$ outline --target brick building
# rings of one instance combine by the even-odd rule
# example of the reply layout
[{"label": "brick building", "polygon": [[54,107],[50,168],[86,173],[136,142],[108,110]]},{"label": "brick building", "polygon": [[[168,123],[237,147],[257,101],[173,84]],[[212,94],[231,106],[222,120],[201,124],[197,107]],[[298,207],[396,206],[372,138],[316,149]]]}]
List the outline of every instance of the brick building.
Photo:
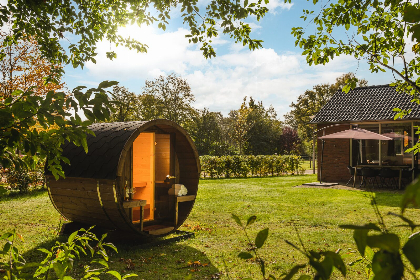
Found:
[{"label": "brick building", "polygon": [[[322,168],[322,182],[347,182],[349,178],[348,166],[391,167],[399,168],[404,167],[419,169],[419,161],[418,154],[409,153],[405,151],[418,142],[417,126],[420,126],[420,105],[413,103],[411,95],[396,92],[395,88],[388,85],[356,88],[347,94],[339,90],[309,123],[317,126],[317,137],[357,127],[392,137],[393,141],[338,139],[325,139]],[[395,113],[394,108],[412,111],[403,119],[394,120]],[[321,140],[318,139],[318,177],[320,176],[321,156]]]}]

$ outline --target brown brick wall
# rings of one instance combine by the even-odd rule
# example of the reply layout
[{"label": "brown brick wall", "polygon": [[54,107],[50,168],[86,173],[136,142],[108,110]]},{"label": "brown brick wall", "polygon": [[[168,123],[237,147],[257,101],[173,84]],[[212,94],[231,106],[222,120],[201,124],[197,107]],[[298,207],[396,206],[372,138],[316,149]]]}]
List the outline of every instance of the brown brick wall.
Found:
[{"label": "brown brick wall", "polygon": [[[325,139],[324,148],[322,170],[322,182],[347,182],[350,176],[347,166],[350,164],[350,139]],[[350,125],[342,125],[329,127],[330,125],[317,124],[318,134],[318,138],[324,134],[322,127],[327,127],[325,130],[325,135],[345,130],[350,128]],[[321,162],[322,140],[318,139],[318,179],[319,181]]]}]

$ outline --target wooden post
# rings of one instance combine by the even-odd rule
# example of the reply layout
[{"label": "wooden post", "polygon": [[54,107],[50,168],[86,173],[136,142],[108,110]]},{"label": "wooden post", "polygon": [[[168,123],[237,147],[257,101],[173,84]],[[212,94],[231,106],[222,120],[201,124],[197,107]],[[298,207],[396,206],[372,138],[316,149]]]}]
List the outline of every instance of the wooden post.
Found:
[{"label": "wooden post", "polygon": [[316,153],[315,149],[316,141],[316,134],[314,134],[313,141],[313,153],[312,160],[313,162],[312,166],[313,170],[313,174],[316,174],[315,167],[315,163]]}]

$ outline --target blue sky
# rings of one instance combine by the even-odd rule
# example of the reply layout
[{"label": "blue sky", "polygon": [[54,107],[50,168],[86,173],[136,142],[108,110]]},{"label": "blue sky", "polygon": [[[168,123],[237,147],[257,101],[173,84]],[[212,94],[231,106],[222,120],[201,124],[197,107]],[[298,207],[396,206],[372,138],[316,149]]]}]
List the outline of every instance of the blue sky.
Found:
[{"label": "blue sky", "polygon": [[[69,89],[79,85],[96,86],[103,80],[116,80],[131,91],[140,94],[145,80],[150,80],[162,75],[174,73],[188,80],[196,99],[195,107],[199,109],[208,108],[212,111],[220,111],[226,116],[230,110],[239,108],[244,96],[250,96],[268,106],[273,105],[280,119],[290,110],[289,104],[297,100],[298,96],[315,85],[322,83],[333,83],[338,76],[348,72],[355,72],[357,77],[367,79],[370,85],[388,84],[394,80],[391,73],[371,74],[365,61],[356,61],[353,57],[341,56],[324,66],[308,66],[299,48],[295,46],[295,40],[290,33],[293,26],[305,26],[308,33],[316,27],[300,20],[303,9],[313,9],[312,1],[294,1],[292,5],[284,4],[282,0],[276,0],[269,3],[270,12],[259,22],[252,18],[246,20],[253,28],[253,38],[262,39],[264,48],[254,51],[235,43],[228,36],[222,36],[213,42],[218,56],[207,61],[202,55],[198,45],[190,44],[184,36],[187,32],[188,27],[182,25],[179,11],[172,11],[170,24],[165,32],[154,26],[120,28],[120,34],[133,37],[150,46],[147,54],[140,54],[121,47],[112,46],[109,42],[101,42],[97,44],[97,64],[87,63],[84,69],[73,69],[68,65],[64,79]],[[104,54],[111,49],[116,50],[118,58],[110,62]]]}]

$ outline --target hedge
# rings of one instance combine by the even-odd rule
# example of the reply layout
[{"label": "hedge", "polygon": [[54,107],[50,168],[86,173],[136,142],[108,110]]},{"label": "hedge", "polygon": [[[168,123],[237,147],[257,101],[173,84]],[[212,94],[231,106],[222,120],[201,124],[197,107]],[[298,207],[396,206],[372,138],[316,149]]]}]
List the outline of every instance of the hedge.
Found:
[{"label": "hedge", "polygon": [[215,156],[207,156],[200,156],[201,168],[201,176],[204,178],[223,178],[240,177],[273,176],[278,176],[286,174],[299,174],[303,173],[301,156],[291,155],[251,155]]}]

